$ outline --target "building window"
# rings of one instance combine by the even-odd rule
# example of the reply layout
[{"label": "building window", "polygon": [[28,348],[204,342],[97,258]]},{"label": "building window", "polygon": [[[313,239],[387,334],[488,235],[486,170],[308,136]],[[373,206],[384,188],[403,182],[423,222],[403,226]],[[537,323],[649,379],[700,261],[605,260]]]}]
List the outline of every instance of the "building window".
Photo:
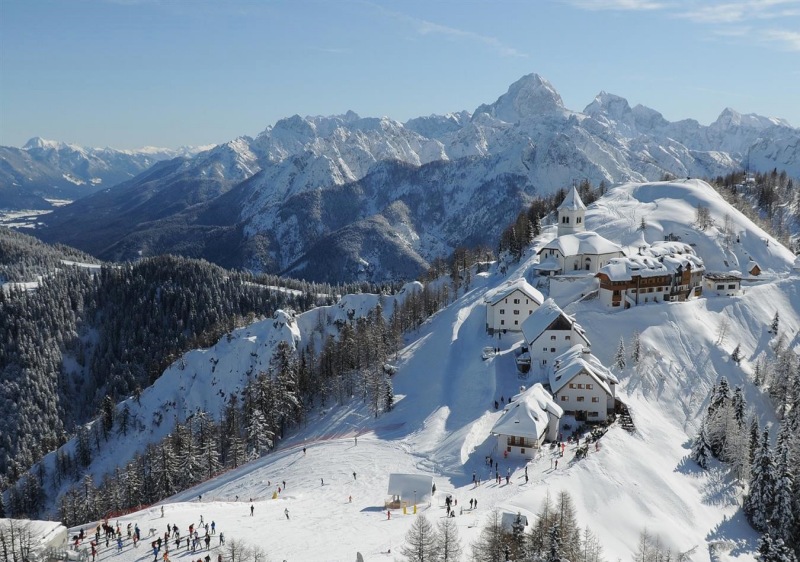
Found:
[{"label": "building window", "polygon": [[556,348],[550,348],[550,350],[553,354],[554,352],[555,354]]},{"label": "building window", "polygon": [[513,299],[513,304],[520,304],[520,299]]},{"label": "building window", "polygon": [[577,217],[576,222],[577,223],[579,224],[582,223],[582,217]]},{"label": "building window", "polygon": [[562,395],[560,398],[561,401],[567,401],[567,397],[566,395]]},{"label": "building window", "polygon": [[566,335],[565,338],[566,341],[570,341],[571,340],[571,336],[570,335]]},{"label": "building window", "polygon": [[543,349],[544,352],[547,352],[547,348],[545,346]]},{"label": "building window", "polygon": [[563,218],[562,216],[562,223],[564,224],[568,224],[569,222],[569,218],[568,216],[564,216]]},{"label": "building window", "polygon": [[575,388],[573,383],[569,383],[569,388]]},{"label": "building window", "polygon": [[532,314],[533,311],[531,310],[528,311],[530,316],[531,313]]},{"label": "building window", "polygon": [[503,309],[499,309],[499,313],[501,314],[505,314],[505,310]]},{"label": "building window", "polygon": [[581,383],[580,383],[576,385],[578,389],[583,389],[584,387],[585,386]]},{"label": "building window", "polygon": [[589,412],[588,415],[590,417],[599,417],[599,413],[597,412]]},{"label": "building window", "polygon": [[591,383],[587,383],[585,386],[586,389],[593,389],[593,384]]},{"label": "building window", "polygon": [[505,321],[502,319],[501,318],[500,324],[503,325],[504,325]]},{"label": "building window", "polygon": [[720,284],[722,285],[717,285],[717,290],[724,290],[725,288],[724,284]]},{"label": "building window", "polygon": [[518,325],[519,323],[518,319],[517,321],[516,319],[514,322],[515,325]]},{"label": "building window", "polygon": [[582,396],[578,396],[577,399],[578,402],[582,402],[584,401],[584,397]]},{"label": "building window", "polygon": [[729,284],[728,287],[730,289],[734,289],[736,288],[735,284]]},{"label": "building window", "polygon": [[556,336],[555,335],[551,335],[550,339],[552,340],[550,341],[554,341],[556,340]]},{"label": "building window", "polygon": [[593,403],[597,403],[599,402],[599,398],[597,397],[592,397],[592,401]]},{"label": "building window", "polygon": [[514,311],[513,309],[513,314],[515,315],[519,315],[519,310],[515,309]]}]

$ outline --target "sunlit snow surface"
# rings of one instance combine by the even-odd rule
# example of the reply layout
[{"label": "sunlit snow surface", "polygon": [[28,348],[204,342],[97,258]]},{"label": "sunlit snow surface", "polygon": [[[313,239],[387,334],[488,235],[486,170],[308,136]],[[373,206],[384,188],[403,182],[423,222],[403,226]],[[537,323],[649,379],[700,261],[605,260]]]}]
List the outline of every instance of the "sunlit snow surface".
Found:
[{"label": "sunlit snow surface", "polygon": [[[646,219],[645,241],[653,242],[672,232],[693,245],[710,270],[740,269],[749,257],[757,261],[765,273],[746,283],[740,297],[706,297],[687,302],[651,304],[613,313],[593,299],[566,307],[585,328],[595,355],[610,367],[620,336],[629,346],[634,331],[640,332],[644,358],[639,366],[615,372],[621,381],[618,395],[630,405],[637,429],[632,435],[615,425],[583,461],[575,461],[571,445],[555,470],[550,448],[528,466],[529,482],[525,485],[522,461],[503,461],[489,432],[499,415],[493,401],[516,394],[521,384],[532,385],[538,377],[517,378],[513,350],[521,344],[519,336],[489,337],[485,332],[484,294],[511,278],[531,277],[536,257],[532,250],[504,276],[494,270],[474,276],[469,291],[408,336],[393,379],[397,402],[394,410],[375,419],[357,398],[351,405],[314,411],[305,425],[282,441],[273,453],[165,501],[165,516],[157,506],[119,519],[120,523],[137,522],[145,535],[153,528],[162,535],[168,524],[177,524],[185,535],[190,523],[214,520],[228,542],[235,538],[263,547],[271,560],[303,561],[354,560],[358,551],[368,560],[395,560],[414,516],[393,510],[390,521],[384,508],[389,472],[432,474],[438,490],[431,503],[418,506],[434,523],[444,516],[444,495],[451,492],[458,501],[456,523],[464,546],[474,541],[491,510],[537,512],[545,495],[569,491],[575,501],[579,522],[600,536],[606,560],[630,559],[644,527],[676,552],[691,551],[690,560],[753,560],[756,538],[738,510],[742,490],[730,485],[725,470],[715,464],[705,473],[686,457],[712,385],[723,374],[734,385],[744,384],[746,398],[760,413],[762,425],[776,422],[767,401],[747,380],[757,354],[768,352],[771,336],[766,330],[777,309],[790,346],[799,346],[800,279],[791,272],[792,254],[726,204],[706,184],[694,182],[621,185],[587,212],[587,226],[626,247],[641,239],[640,218]],[[226,393],[241,390],[250,373],[264,367],[279,340],[302,345],[314,338],[316,349],[337,318],[363,314],[380,299],[375,295],[349,296],[338,306],[260,321],[234,332],[211,348],[189,352],[142,394],[141,406],[127,402],[143,430],[119,439],[116,450],[104,449],[92,469],[97,475],[170,431],[176,419],[182,421],[198,407],[219,413]],[[707,205],[718,227],[727,213],[741,241],[726,249],[717,226],[699,232],[692,227],[696,203]],[[122,553],[101,549],[101,558],[122,562],[153,560],[147,539],[135,550],[127,541]],[[484,461],[488,454],[500,459],[500,475],[511,469],[510,484],[496,484]],[[186,551],[185,547],[169,558],[189,562],[202,556]],[[480,351],[488,345],[501,347],[501,354],[483,361]],[[728,359],[738,343],[745,358],[738,367]],[[215,536],[210,555],[215,561],[220,550]],[[391,313],[391,299],[383,298],[384,311]],[[479,500],[477,510],[467,509],[471,498]],[[723,338],[719,337],[724,318],[729,325]],[[473,487],[473,470],[484,482]]]}]

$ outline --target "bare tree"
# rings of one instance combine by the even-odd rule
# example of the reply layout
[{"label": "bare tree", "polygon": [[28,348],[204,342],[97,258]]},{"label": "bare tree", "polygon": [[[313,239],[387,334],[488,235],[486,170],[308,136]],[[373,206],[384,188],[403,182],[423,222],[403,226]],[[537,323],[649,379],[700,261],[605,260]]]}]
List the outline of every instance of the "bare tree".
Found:
[{"label": "bare tree", "polygon": [[29,560],[34,544],[33,534],[28,523],[23,523],[17,520],[11,519],[0,520],[0,557],[7,562],[23,562]]}]

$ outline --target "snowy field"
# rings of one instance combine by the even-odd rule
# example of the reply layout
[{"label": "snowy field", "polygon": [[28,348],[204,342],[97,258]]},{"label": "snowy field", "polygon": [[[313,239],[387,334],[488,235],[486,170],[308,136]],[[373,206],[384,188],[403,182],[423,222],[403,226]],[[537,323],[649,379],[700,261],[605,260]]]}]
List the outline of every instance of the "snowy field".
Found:
[{"label": "snowy field", "polygon": [[[158,505],[119,519],[120,525],[137,522],[145,538],[151,528],[163,535],[167,525],[177,524],[184,536],[190,524],[213,520],[228,542],[235,538],[263,547],[271,561],[352,561],[360,551],[366,560],[396,560],[414,515],[393,511],[389,520],[384,506],[390,472],[405,472],[432,475],[438,491],[431,502],[418,507],[433,523],[445,515],[444,496],[451,493],[458,501],[456,521],[464,547],[476,539],[491,510],[536,513],[545,495],[567,490],[575,501],[578,521],[599,536],[606,560],[630,560],[644,528],[672,549],[698,561],[753,560],[757,537],[739,511],[740,490],[730,484],[725,470],[716,465],[704,472],[686,457],[712,384],[723,374],[735,385],[744,385],[747,400],[760,413],[761,425],[774,422],[768,402],[747,378],[757,355],[769,350],[771,336],[765,330],[779,308],[782,328],[796,348],[800,317],[800,278],[791,270],[792,254],[730,207],[702,182],[625,185],[611,191],[602,205],[590,208],[587,222],[605,236],[628,246],[642,237],[636,229],[642,216],[648,221],[647,242],[677,231],[690,239],[710,270],[733,269],[752,257],[765,273],[740,296],[702,298],[683,303],[657,303],[611,313],[593,299],[569,307],[591,339],[593,353],[610,367],[620,336],[629,342],[635,330],[640,333],[645,360],[616,373],[622,381],[617,395],[630,405],[637,431],[631,434],[615,425],[583,461],[573,459],[574,444],[554,468],[551,448],[528,465],[529,482],[525,484],[523,462],[502,460],[489,431],[500,414],[492,404],[537,381],[534,375],[522,381],[516,373],[513,350],[522,342],[520,336],[489,337],[485,331],[484,294],[511,278],[530,277],[535,256],[530,253],[505,276],[493,271],[475,276],[469,291],[410,335],[398,361],[394,382],[396,409],[375,419],[361,403],[316,413],[271,454],[166,500],[163,519]],[[218,389],[240,389],[247,369],[266,360],[279,340],[300,344],[322,335],[313,331],[352,309],[359,315],[377,302],[375,295],[346,296],[345,305],[254,323],[224,338],[213,348],[189,352],[142,395],[141,406],[130,405],[143,430],[120,442],[120,449],[103,451],[93,469],[98,474],[169,431],[170,423],[150,424],[156,411],[167,421],[182,420],[197,407],[219,412]],[[701,232],[691,227],[697,202],[707,205],[718,226],[728,213],[741,242],[726,249],[716,226]],[[127,540],[121,553],[102,547],[100,561],[129,562],[154,559],[146,537],[136,550]],[[501,474],[511,471],[510,484],[495,484],[484,461],[488,454],[499,460]],[[169,559],[193,562],[207,554],[189,553],[183,547]],[[745,355],[740,367],[728,359],[737,343]],[[500,355],[482,361],[481,349],[499,345]],[[221,551],[215,536],[210,554],[213,561]],[[473,471],[484,481],[479,487],[472,484]],[[469,510],[469,499],[477,499],[478,509]]]}]

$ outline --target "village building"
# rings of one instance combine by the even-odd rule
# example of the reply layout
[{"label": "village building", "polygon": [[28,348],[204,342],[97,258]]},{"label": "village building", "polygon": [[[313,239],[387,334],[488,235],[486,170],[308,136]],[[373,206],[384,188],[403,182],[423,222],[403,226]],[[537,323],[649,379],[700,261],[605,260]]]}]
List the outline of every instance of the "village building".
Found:
[{"label": "village building", "polygon": [[595,277],[599,280],[598,295],[600,302],[607,307],[623,309],[643,304],[667,301],[682,301],[698,296],[702,293],[704,266],[703,261],[693,253],[666,253],[664,247],[655,247],[644,253],[653,253],[649,255],[638,255],[613,259],[598,271]]},{"label": "village building", "polygon": [[504,456],[529,459],[533,459],[545,441],[555,441],[558,435],[559,421],[563,414],[563,410],[553,399],[551,395],[541,384],[537,383],[530,388],[513,397],[505,408],[503,413],[492,428],[491,433],[497,437],[497,449],[503,452]]},{"label": "village building", "polygon": [[575,272],[587,272],[594,273],[611,259],[625,255],[620,246],[594,232],[585,230],[585,216],[586,208],[574,186],[558,208],[558,235],[539,250],[539,263],[534,265],[534,269],[541,275],[557,275]]},{"label": "village building", "polygon": [[741,294],[741,275],[738,271],[725,272],[709,272],[704,275],[704,285],[707,293],[718,296],[735,296]]},{"label": "village building", "polygon": [[573,415],[578,421],[599,422],[605,421],[615,408],[616,386],[619,382],[615,375],[609,370],[586,348],[581,345],[575,345],[555,359],[548,372],[550,390],[554,400],[563,410],[565,415]]},{"label": "village building", "polygon": [[521,325],[528,316],[541,305],[544,300],[544,296],[524,279],[519,279],[503,285],[495,292],[485,297],[486,313],[486,330],[491,334],[498,331],[521,331]]},{"label": "village building", "polygon": [[552,364],[554,358],[573,346],[577,344],[588,347],[592,346],[582,327],[570,316],[566,315],[560,307],[552,299],[548,299],[522,323],[522,331],[525,343],[528,349],[531,367],[537,366],[540,370]]},{"label": "village building", "polygon": [[759,276],[762,271],[758,263],[751,259],[747,263],[747,270],[750,276],[755,277]]}]

